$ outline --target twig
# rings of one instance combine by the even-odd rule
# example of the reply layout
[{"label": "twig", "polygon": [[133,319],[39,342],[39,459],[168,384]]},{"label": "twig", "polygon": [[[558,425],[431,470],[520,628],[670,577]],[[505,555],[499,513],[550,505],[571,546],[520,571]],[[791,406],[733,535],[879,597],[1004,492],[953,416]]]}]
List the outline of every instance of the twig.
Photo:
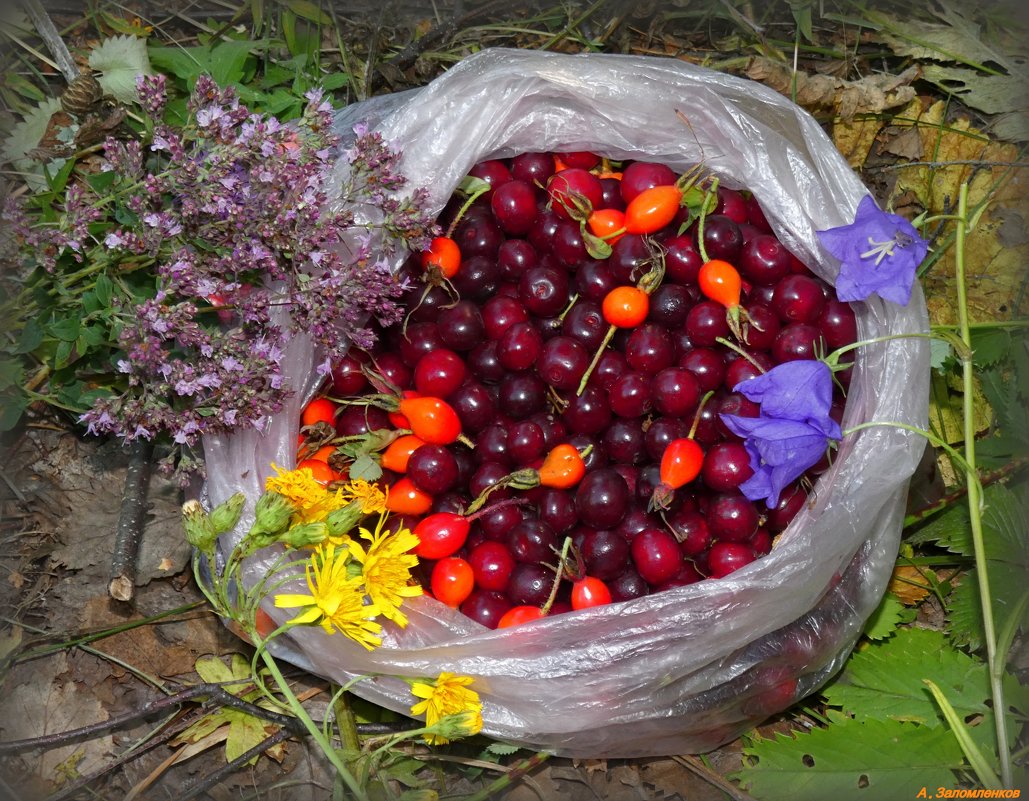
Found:
[{"label": "twig", "polygon": [[179,801],[189,801],[202,795],[208,790],[217,785],[238,769],[243,767],[251,759],[261,754],[294,734],[286,729],[281,729],[266,738],[260,743],[204,778],[190,783],[184,788],[185,794],[178,797]]},{"label": "twig", "polygon": [[40,0],[21,0],[23,6],[38,34],[42,38],[66,81],[70,83],[80,75],[80,71],[69,51]]},{"label": "twig", "polygon": [[467,797],[464,801],[487,801],[497,797],[500,791],[512,785],[516,782],[524,778],[547,760],[551,755],[545,752],[538,752],[512,766],[509,771],[486,787],[471,796]]},{"label": "twig", "polygon": [[[942,510],[949,507],[966,496],[968,492],[967,486],[962,486],[943,496],[940,500],[905,517],[904,524],[905,528],[922,521]],[[984,473],[980,476],[981,484],[984,488],[1007,478],[1011,475],[1029,464],[1029,456],[1017,456],[1009,462],[996,470]]]},{"label": "twig", "polygon": [[147,508],[147,497],[154,447],[152,441],[140,438],[132,444],[125,482],[111,565],[109,593],[115,600],[129,601],[133,598],[138,555]]},{"label": "twig", "polygon": [[[238,710],[288,729],[293,733],[302,733],[306,730],[296,718],[269,710],[243,700],[216,684],[205,683],[193,686],[173,695],[160,698],[150,702],[138,709],[101,722],[62,732],[0,743],[0,755],[15,753],[37,749],[48,750],[81,740],[90,739],[122,726],[175,707],[201,696],[210,696],[210,702],[215,701]],[[240,684],[237,680],[231,684]]]},{"label": "twig", "polygon": [[690,770],[701,778],[719,789],[735,801],[754,801],[753,797],[744,792],[711,769],[695,756],[672,756],[674,760]]}]

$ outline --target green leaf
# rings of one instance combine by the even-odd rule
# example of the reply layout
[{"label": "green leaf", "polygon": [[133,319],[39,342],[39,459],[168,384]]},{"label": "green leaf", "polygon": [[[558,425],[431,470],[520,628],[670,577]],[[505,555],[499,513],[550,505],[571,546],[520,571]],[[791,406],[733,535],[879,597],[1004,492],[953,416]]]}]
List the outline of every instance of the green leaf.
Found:
[{"label": "green leaf", "polygon": [[20,362],[12,359],[0,359],[0,389],[6,389],[13,386],[20,386],[23,380],[24,371]]},{"label": "green leaf", "polygon": [[327,25],[331,24],[331,18],[316,4],[307,0],[287,0],[286,5],[293,13],[300,17],[322,25]]},{"label": "green leaf", "polygon": [[104,91],[122,103],[137,103],[136,79],[141,75],[150,74],[151,70],[145,39],[130,35],[122,35],[106,39],[89,54],[89,67],[102,74],[97,79]]},{"label": "green leaf", "polygon": [[98,300],[104,308],[110,307],[111,301],[113,295],[114,287],[113,283],[105,274],[101,274],[96,281],[93,290]]},{"label": "green leaf", "polygon": [[80,331],[80,323],[77,318],[71,317],[58,320],[51,323],[46,326],[46,332],[60,340],[67,342],[73,342],[78,338]]},{"label": "green leaf", "polygon": [[962,752],[952,734],[944,727],[933,728],[894,720],[855,720],[830,710],[831,725],[792,737],[779,733],[772,739],[757,738],[743,752],[752,762],[735,774],[749,794],[763,801],[824,801],[829,798],[838,801],[914,798],[917,788],[954,785],[955,777],[952,771],[963,766]]},{"label": "green leaf", "polygon": [[11,430],[17,425],[29,403],[29,398],[23,392],[16,390],[0,393],[0,432]]},{"label": "green leaf", "polygon": [[201,74],[206,71],[209,60],[209,50],[205,47],[168,47],[151,45],[148,49],[148,54],[151,62],[156,69],[174,76],[188,83],[192,82]]},{"label": "green leaf", "polygon": [[[231,723],[225,746],[225,758],[227,763],[231,762],[264,740],[268,735],[263,721],[254,716],[239,710],[226,708],[222,710],[224,717]],[[256,756],[247,763],[254,764],[257,760]]]},{"label": "green leaf", "polygon": [[928,543],[934,543],[952,552],[965,556],[973,556],[968,508],[966,504],[962,503],[951,506],[934,516],[924,525],[905,538],[907,543],[914,545],[922,545]]},{"label": "green leaf", "polygon": [[917,611],[904,605],[894,593],[886,592],[879,605],[866,622],[862,635],[871,640],[881,640],[892,636],[900,624],[912,622],[917,615]]},{"label": "green leaf", "polygon": [[363,479],[369,481],[375,481],[382,477],[382,469],[378,461],[369,454],[361,454],[354,460],[349,469],[349,475],[352,480]]},{"label": "green leaf", "polygon": [[930,365],[933,369],[940,370],[944,368],[953,354],[953,348],[951,344],[945,341],[933,338],[930,342]]},{"label": "green leaf", "polygon": [[[953,644],[978,651],[983,645],[983,620],[977,569],[970,569],[959,581],[946,599],[948,634]],[[1008,610],[1013,609],[1026,585],[1026,573],[1023,567],[995,560],[988,560],[987,565],[995,622],[998,630],[1008,618]]]},{"label": "green leaf", "polygon": [[522,750],[522,746],[514,745],[501,742],[492,742],[486,749],[486,751],[492,754],[501,756],[510,755]]},{"label": "green leaf", "polygon": [[26,155],[39,145],[46,131],[51,117],[60,107],[60,102],[53,97],[41,103],[20,122],[15,125],[4,141],[0,155],[4,160],[13,162],[17,168],[26,169],[33,163],[25,159]]},{"label": "green leaf", "polygon": [[102,172],[91,175],[87,177],[87,181],[91,188],[98,194],[104,194],[114,183],[119,177],[117,173],[113,171]]},{"label": "green leaf", "polygon": [[932,728],[943,723],[940,713],[923,681],[929,678],[942,688],[956,709],[964,716],[985,713],[989,708],[986,703],[990,695],[988,671],[984,663],[948,646],[944,633],[920,628],[899,629],[893,637],[855,652],[840,675],[822,690],[828,705],[844,708],[858,719],[915,721]]},{"label": "green leaf", "polygon": [[1012,340],[1010,334],[1002,328],[979,328],[971,330],[971,345],[975,364],[980,367],[996,365],[1006,358],[1010,350]]},{"label": "green leaf", "polygon": [[209,59],[211,77],[221,86],[242,83],[246,71],[245,66],[251,50],[267,43],[262,41],[236,40],[222,41],[211,49]]},{"label": "green leaf", "polygon": [[946,694],[933,682],[927,679],[925,681],[957,741],[980,781],[987,787],[993,789],[999,789],[1001,785],[1000,781],[986,757],[973,738],[970,730],[951,703]]},{"label": "green leaf", "polygon": [[13,352],[20,354],[29,353],[33,351],[41,344],[44,334],[43,330],[36,319],[29,319],[22,330],[17,343],[14,347]]}]

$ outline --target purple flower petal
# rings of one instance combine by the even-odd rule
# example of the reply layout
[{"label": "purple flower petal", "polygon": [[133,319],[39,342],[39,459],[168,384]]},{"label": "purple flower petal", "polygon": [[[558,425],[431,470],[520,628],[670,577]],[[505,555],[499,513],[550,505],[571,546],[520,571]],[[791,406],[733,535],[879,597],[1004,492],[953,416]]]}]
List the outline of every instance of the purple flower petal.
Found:
[{"label": "purple flower petal", "polygon": [[817,360],[796,360],[777,365],[765,373],[738,383],[733,389],[753,401],[761,404],[761,415],[796,420],[819,420],[827,417],[832,403],[832,372],[824,362]]},{"label": "purple flower petal", "polygon": [[903,306],[909,302],[916,271],[928,251],[928,244],[906,218],[880,210],[869,194],[860,203],[853,224],[817,232],[822,245],[842,263],[836,283],[837,298],[845,302],[863,300],[873,294]]}]

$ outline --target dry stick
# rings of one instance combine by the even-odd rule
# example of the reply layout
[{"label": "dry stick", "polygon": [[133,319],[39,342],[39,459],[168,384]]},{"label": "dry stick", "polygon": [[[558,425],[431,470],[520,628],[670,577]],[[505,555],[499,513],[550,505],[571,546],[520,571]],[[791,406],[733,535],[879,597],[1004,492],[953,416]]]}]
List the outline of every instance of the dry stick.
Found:
[{"label": "dry stick", "polygon": [[268,710],[243,700],[216,684],[205,683],[194,686],[174,695],[163,697],[145,704],[138,709],[101,722],[62,732],[14,741],[0,742],[0,755],[4,755],[37,749],[47,750],[85,739],[96,737],[114,729],[180,705],[200,696],[210,696],[212,700],[288,729],[294,733],[302,734],[307,731],[295,717]]},{"label": "dry stick", "polygon": [[39,0],[22,0],[22,4],[36,31],[43,40],[66,80],[70,83],[80,75],[80,71],[47,12]]},{"label": "dry stick", "polygon": [[[906,516],[903,524],[905,528],[922,521],[954,504],[965,497],[968,492],[967,486],[961,486],[941,498],[936,502]],[[1019,456],[998,469],[981,474],[980,478],[981,484],[984,488],[1007,478],[1019,470],[1029,465],[1029,456]]]},{"label": "dry stick", "polygon": [[112,598],[121,601],[129,601],[133,598],[139,548],[147,509],[147,492],[151,470],[154,447],[151,441],[139,438],[131,446],[130,458],[126,475],[122,501],[111,564],[109,592]]},{"label": "dry stick", "polygon": [[467,797],[464,801],[488,801],[497,797],[500,792],[525,777],[552,756],[546,752],[538,752],[515,764],[509,771],[487,786],[471,796]]},{"label": "dry stick", "polygon": [[[183,789],[186,793],[178,797],[178,801],[189,801],[202,795],[222,781],[238,769],[242,768],[251,759],[261,754],[294,734],[284,729],[280,729],[246,752],[207,776],[189,783]],[[305,729],[304,734],[308,734]]]},{"label": "dry stick", "polygon": [[754,801],[754,798],[726,780],[706,765],[699,759],[693,756],[672,756],[674,760],[687,768],[706,781],[719,789],[735,801]]}]

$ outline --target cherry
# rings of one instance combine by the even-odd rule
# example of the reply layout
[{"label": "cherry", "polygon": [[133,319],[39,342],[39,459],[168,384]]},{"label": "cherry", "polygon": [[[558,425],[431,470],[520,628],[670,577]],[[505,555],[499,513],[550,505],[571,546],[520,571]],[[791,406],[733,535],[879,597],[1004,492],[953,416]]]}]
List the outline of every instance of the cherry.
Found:
[{"label": "cherry", "polygon": [[497,359],[504,368],[513,371],[522,371],[534,366],[541,354],[543,345],[542,337],[538,329],[529,322],[515,323],[508,327],[497,341]]},{"label": "cherry", "polygon": [[510,171],[514,179],[524,181],[532,185],[545,184],[555,170],[555,165],[552,155],[548,153],[524,153],[516,156],[511,160]]},{"label": "cherry", "polygon": [[574,268],[583,261],[590,257],[584,241],[580,224],[567,219],[559,224],[554,234],[552,251],[559,264],[568,269]]},{"label": "cherry", "polygon": [[695,347],[710,347],[715,345],[718,338],[727,338],[730,334],[730,329],[726,317],[725,307],[714,301],[706,300],[698,303],[691,308],[687,316],[685,329],[691,341]]},{"label": "cherry", "polygon": [[804,506],[807,501],[807,493],[795,483],[786,486],[780,494],[777,504],[766,512],[767,527],[774,532],[780,532],[784,530]]},{"label": "cherry", "polygon": [[789,273],[793,256],[777,238],[769,234],[758,234],[747,241],[742,247],[738,264],[741,276],[751,283],[763,286],[773,286]]},{"label": "cherry", "polygon": [[573,610],[579,610],[604,605],[611,603],[612,597],[609,589],[599,578],[587,576],[574,583],[571,594],[571,606]]},{"label": "cherry", "polygon": [[589,170],[598,165],[601,160],[600,156],[590,151],[574,151],[570,152],[561,152],[557,153],[557,157],[568,167]]},{"label": "cherry", "polygon": [[532,415],[543,409],[546,401],[547,386],[539,376],[533,371],[522,371],[524,372],[507,374],[501,381],[499,386],[498,403],[500,411],[514,419],[523,419]]},{"label": "cherry", "polygon": [[[445,347],[437,324],[433,322],[421,322],[409,325],[405,334],[400,337],[399,348],[399,353],[402,360],[407,367],[413,369],[422,358],[432,351]],[[380,373],[382,361],[386,358],[386,353],[379,359]]]},{"label": "cherry", "polygon": [[628,567],[620,574],[607,582],[613,602],[629,600],[649,595],[650,590],[647,584],[634,567]]},{"label": "cherry", "polygon": [[511,528],[523,519],[523,512],[516,506],[504,506],[497,504],[495,508],[488,508],[481,511],[481,516],[476,521],[481,528],[486,538],[491,541],[505,541],[507,534]]},{"label": "cherry", "polygon": [[348,353],[339,359],[333,367],[331,375],[333,394],[340,396],[347,396],[356,395],[368,386],[367,378],[363,372],[363,362],[355,356]]},{"label": "cherry", "polygon": [[577,209],[577,203],[585,202],[592,209],[600,208],[603,198],[603,190],[598,178],[586,170],[579,168],[569,168],[554,174],[547,182],[547,190],[551,200],[551,209],[562,219],[572,219],[569,209]]},{"label": "cherry", "polygon": [[441,445],[425,444],[413,452],[409,458],[407,475],[417,488],[431,495],[438,495],[454,487],[458,478],[458,467],[455,458],[447,448]]},{"label": "cherry", "polygon": [[468,379],[456,390],[445,398],[457,414],[461,424],[462,431],[467,434],[475,434],[491,423],[496,417],[496,404],[486,387],[473,379]]},{"label": "cherry", "polygon": [[744,342],[751,350],[764,351],[771,349],[780,330],[780,325],[778,317],[768,306],[756,303],[748,303],[746,309],[748,318],[743,327],[743,336]]},{"label": "cherry", "polygon": [[711,545],[712,535],[706,516],[690,508],[682,508],[671,513],[667,518],[667,523],[673,531],[679,542],[680,549],[686,557],[696,556],[706,550]]},{"label": "cherry", "polygon": [[504,615],[512,608],[512,604],[503,593],[495,590],[477,589],[472,592],[459,608],[462,613],[479,624],[491,629],[496,629]]},{"label": "cherry", "polygon": [[522,563],[539,564],[550,560],[554,555],[554,550],[558,545],[558,539],[556,534],[550,526],[536,518],[524,518],[508,532],[506,544],[515,561]]},{"label": "cherry", "polygon": [[383,410],[376,407],[348,406],[336,418],[335,427],[337,435],[342,437],[363,435],[372,430],[387,429],[391,427],[387,413]]},{"label": "cherry", "polygon": [[625,203],[629,203],[639,194],[643,191],[654,186],[675,184],[676,175],[670,168],[663,164],[639,161],[635,161],[624,168],[621,181],[621,196]]},{"label": "cherry", "polygon": [[517,236],[528,233],[537,217],[536,193],[531,183],[520,180],[510,180],[496,187],[491,191],[491,206],[493,214],[499,225],[507,234]]},{"label": "cherry", "polygon": [[701,472],[701,476],[705,484],[714,491],[722,492],[736,488],[754,474],[750,464],[750,457],[742,442],[720,442],[710,447],[706,453]]},{"label": "cherry", "polygon": [[507,165],[501,160],[494,159],[479,162],[470,169],[468,174],[481,179],[489,183],[494,192],[500,186],[512,180],[512,175]]},{"label": "cherry", "polygon": [[647,455],[644,430],[640,419],[615,419],[608,427],[603,435],[602,441],[605,449],[611,460],[619,464],[634,465],[642,464],[646,460]]},{"label": "cherry", "polygon": [[481,342],[484,330],[483,319],[478,306],[468,300],[461,300],[439,311],[436,319],[440,339],[446,347],[458,352],[468,352]]},{"label": "cherry", "polygon": [[648,271],[652,253],[646,237],[639,234],[625,234],[612,247],[612,251],[607,261],[612,274],[619,284],[634,284]]},{"label": "cherry", "polygon": [[474,216],[467,214],[455,230],[452,238],[457,242],[462,255],[462,265],[455,278],[459,278],[467,269],[469,259],[476,256],[480,256],[486,259],[495,260],[500,246],[504,239],[502,231],[491,215]]},{"label": "cherry", "polygon": [[834,299],[828,299],[816,323],[823,338],[828,348],[834,350],[853,343],[857,338],[857,330],[855,314],[851,305]]},{"label": "cherry", "polygon": [[755,560],[755,556],[751,548],[744,544],[735,542],[717,542],[712,545],[707,554],[707,573],[712,578],[722,578]]},{"label": "cherry", "polygon": [[664,242],[666,275],[668,279],[684,286],[691,286],[696,285],[699,270],[704,261],[690,236],[683,235],[674,237]]},{"label": "cherry", "polygon": [[566,336],[555,336],[547,341],[543,346],[536,368],[539,374],[547,384],[559,390],[571,390],[577,387],[590,362],[590,357],[586,349],[579,341]]},{"label": "cherry", "polygon": [[500,270],[495,253],[488,255],[475,255],[465,258],[458,273],[451,280],[452,285],[462,299],[482,303],[497,292],[500,284]]},{"label": "cherry", "polygon": [[694,376],[701,392],[712,391],[723,385],[725,372],[725,362],[716,350],[706,347],[696,347],[686,353],[679,361],[680,366],[690,371]]},{"label": "cherry", "polygon": [[509,600],[516,605],[541,606],[546,602],[550,594],[555,577],[554,569],[540,564],[520,563],[513,568],[505,593]]},{"label": "cherry", "polygon": [[631,418],[641,417],[647,414],[652,408],[652,394],[651,381],[645,373],[634,371],[627,371],[615,378],[608,389],[608,399],[612,411],[620,417]]},{"label": "cherry", "polygon": [[678,573],[683,563],[683,555],[675,538],[666,529],[650,528],[638,534],[632,541],[630,548],[633,561],[640,576],[650,585],[657,585],[669,580]]},{"label": "cherry", "polygon": [[579,518],[585,525],[598,529],[607,529],[617,525],[625,513],[630,495],[628,486],[623,477],[615,470],[609,467],[605,467],[586,474],[576,490],[575,505]]},{"label": "cherry", "polygon": [[717,494],[712,498],[708,509],[707,518],[712,534],[717,540],[735,542],[746,542],[757,530],[759,523],[759,515],[753,503],[737,491]]},{"label": "cherry", "polygon": [[545,447],[545,438],[542,428],[536,423],[529,420],[523,420],[511,424],[507,431],[507,451],[511,459],[516,466],[524,466],[543,455]]},{"label": "cherry", "polygon": [[481,316],[485,335],[492,340],[497,340],[515,323],[529,322],[529,313],[523,304],[517,299],[505,296],[496,296],[483,303]]},{"label": "cherry", "polygon": [[714,210],[714,214],[727,216],[739,225],[747,222],[748,216],[745,198],[740,191],[721,186],[717,189],[717,203]]},{"label": "cherry", "polygon": [[467,365],[472,374],[481,381],[487,383],[493,383],[499,381],[505,377],[507,373],[497,356],[497,342],[490,340],[481,343],[471,350],[467,358]]},{"label": "cherry", "polygon": [[588,384],[580,395],[571,394],[563,414],[565,423],[570,432],[591,435],[598,434],[607,426],[611,418],[611,410],[607,400],[606,393],[594,386]]},{"label": "cherry", "polygon": [[673,364],[675,356],[673,341],[666,328],[653,323],[645,323],[631,332],[625,348],[626,359],[630,368],[652,375]]},{"label": "cherry", "polygon": [[709,260],[719,259],[736,265],[742,249],[743,243],[742,234],[737,223],[728,216],[719,214],[713,214],[707,216],[704,222],[703,234],[704,248]]},{"label": "cherry", "polygon": [[668,367],[656,373],[650,381],[650,391],[655,411],[659,414],[672,417],[684,417],[693,413],[701,397],[700,385],[694,374],[685,367]]},{"label": "cherry", "polygon": [[608,328],[608,324],[603,315],[599,304],[586,300],[579,300],[573,305],[565,316],[562,325],[562,334],[579,342],[589,354],[595,352],[600,346]]},{"label": "cherry", "polygon": [[519,282],[518,298],[528,311],[540,317],[550,317],[562,311],[568,303],[569,295],[568,274],[564,271],[538,266],[529,269],[522,276]]},{"label": "cherry", "polygon": [[785,277],[776,284],[772,299],[772,307],[783,323],[815,323],[821,315],[825,305],[825,298],[817,281],[805,275],[792,274]]},{"label": "cherry", "polygon": [[445,348],[439,348],[424,355],[415,366],[413,378],[415,389],[422,394],[443,398],[451,394],[460,387],[466,376],[466,367],[464,362],[455,352]]},{"label": "cherry", "polygon": [[681,418],[664,416],[654,419],[646,430],[645,441],[647,452],[652,460],[659,461],[670,443],[678,439],[686,438],[689,433],[690,424]]},{"label": "cherry", "polygon": [[497,263],[501,280],[506,281],[518,281],[523,273],[528,269],[535,266],[539,263],[539,255],[529,241],[522,239],[508,239],[500,247],[497,254]]},{"label": "cherry", "polygon": [[579,548],[587,573],[604,580],[615,578],[624,570],[629,554],[629,542],[622,536],[610,530],[596,530],[588,529]]},{"label": "cherry", "polygon": [[689,311],[698,299],[688,287],[677,284],[667,283],[662,285],[651,294],[647,320],[670,330],[681,328],[685,324]]},{"label": "cherry", "polygon": [[580,296],[580,303],[583,299],[599,303],[618,283],[607,260],[586,259],[576,268],[574,276],[575,288]]},{"label": "cherry", "polygon": [[556,534],[564,534],[575,526],[579,521],[575,510],[574,495],[571,491],[548,487],[543,489],[536,501],[536,507],[539,512],[541,522],[546,523]]},{"label": "cherry", "polygon": [[818,358],[819,353],[817,349],[825,347],[825,343],[821,336],[820,330],[815,326],[803,323],[793,323],[782,328],[776,338],[771,351],[773,359],[779,363],[795,360],[805,360]]}]

